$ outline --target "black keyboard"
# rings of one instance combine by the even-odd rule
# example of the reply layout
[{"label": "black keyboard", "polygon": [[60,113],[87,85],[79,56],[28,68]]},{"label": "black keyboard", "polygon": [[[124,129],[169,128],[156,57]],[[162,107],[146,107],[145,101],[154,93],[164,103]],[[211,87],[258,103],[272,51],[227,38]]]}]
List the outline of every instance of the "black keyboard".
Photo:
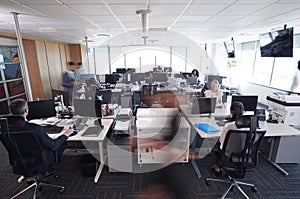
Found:
[{"label": "black keyboard", "polygon": [[53,125],[46,125],[48,126],[43,126],[44,129],[47,134],[57,134],[61,132],[64,128],[65,127],[60,127]]},{"label": "black keyboard", "polygon": [[100,126],[91,126],[93,127],[88,127],[83,133],[81,136],[92,137],[97,137],[101,132],[103,128]]}]

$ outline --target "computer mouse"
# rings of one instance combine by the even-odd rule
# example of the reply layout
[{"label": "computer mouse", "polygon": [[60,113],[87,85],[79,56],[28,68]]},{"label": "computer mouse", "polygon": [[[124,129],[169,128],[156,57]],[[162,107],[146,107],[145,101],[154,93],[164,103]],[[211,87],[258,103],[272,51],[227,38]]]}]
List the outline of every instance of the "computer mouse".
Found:
[{"label": "computer mouse", "polygon": [[78,132],[74,130],[73,131],[69,136],[69,137],[77,135]]}]

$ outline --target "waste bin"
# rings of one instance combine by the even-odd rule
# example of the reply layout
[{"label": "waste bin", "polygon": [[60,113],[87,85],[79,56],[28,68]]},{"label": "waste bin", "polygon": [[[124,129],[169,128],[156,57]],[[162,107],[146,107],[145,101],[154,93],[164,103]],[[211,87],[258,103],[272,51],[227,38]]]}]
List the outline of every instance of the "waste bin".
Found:
[{"label": "waste bin", "polygon": [[83,177],[94,177],[96,173],[98,164],[98,160],[92,155],[90,154],[86,154],[88,155],[83,155],[80,160],[80,170]]}]

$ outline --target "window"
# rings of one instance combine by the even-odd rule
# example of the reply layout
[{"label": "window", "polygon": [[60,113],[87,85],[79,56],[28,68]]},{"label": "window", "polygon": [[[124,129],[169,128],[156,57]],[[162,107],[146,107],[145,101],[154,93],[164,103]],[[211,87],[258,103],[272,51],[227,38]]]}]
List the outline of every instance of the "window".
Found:
[{"label": "window", "polygon": [[20,65],[16,46],[0,46],[0,105],[1,109],[0,114],[7,114],[8,112],[8,105],[12,99],[21,98],[26,99],[26,96],[22,74]]}]

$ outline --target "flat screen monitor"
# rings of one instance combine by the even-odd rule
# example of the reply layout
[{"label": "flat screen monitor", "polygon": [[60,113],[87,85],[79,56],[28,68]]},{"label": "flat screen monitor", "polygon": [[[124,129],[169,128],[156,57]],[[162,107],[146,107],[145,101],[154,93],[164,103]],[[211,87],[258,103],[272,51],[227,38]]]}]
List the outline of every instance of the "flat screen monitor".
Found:
[{"label": "flat screen monitor", "polygon": [[242,95],[233,95],[232,98],[231,103],[235,101],[239,101],[243,103],[245,110],[246,111],[251,111],[254,115],[256,114],[257,106],[258,96]]},{"label": "flat screen monitor", "polygon": [[63,96],[64,105],[67,107],[70,105],[69,102],[69,93],[67,91],[52,89],[52,96],[53,98],[61,95]]},{"label": "flat screen monitor", "polygon": [[98,79],[100,83],[105,83],[105,75],[99,75],[99,79]]},{"label": "flat screen monitor", "polygon": [[112,91],[109,89],[103,90],[97,89],[96,91],[96,95],[98,99],[100,99],[102,104],[110,104],[112,101]]},{"label": "flat screen monitor", "polygon": [[79,99],[75,99],[73,100],[74,104],[74,109],[75,115],[77,115],[85,117],[96,117],[100,118],[102,117],[102,113],[101,100],[96,99],[96,100]]},{"label": "flat screen monitor", "polygon": [[116,74],[106,74],[105,77],[105,83],[114,84],[116,84],[117,81]]},{"label": "flat screen monitor", "polygon": [[132,82],[137,82],[135,81],[141,82],[139,81],[144,81],[145,77],[145,73],[133,73],[132,76],[131,80],[132,78]]},{"label": "flat screen monitor", "polygon": [[127,68],[127,71],[125,72],[130,73],[134,73],[136,71],[135,68]]},{"label": "flat screen monitor", "polygon": [[116,72],[120,74],[125,74],[127,71],[127,69],[125,68],[116,68]]},{"label": "flat screen monitor", "polygon": [[168,73],[153,73],[153,81],[160,82],[167,82],[168,79],[167,74]]},{"label": "flat screen monitor", "polygon": [[49,100],[45,100],[35,101],[28,102],[29,110],[29,112],[27,118],[28,120],[46,118],[56,116],[55,106],[54,101],[53,99]]},{"label": "flat screen monitor", "polygon": [[188,84],[191,85],[196,85],[197,83],[197,77],[195,76],[188,76],[187,79]]},{"label": "flat screen monitor", "polygon": [[263,34],[260,35],[260,45],[261,57],[293,57],[293,28],[286,28],[288,29],[277,30],[279,31],[270,32]]},{"label": "flat screen monitor", "polygon": [[187,79],[187,77],[192,76],[192,73],[185,72],[181,72],[181,73],[183,77],[183,78]]},{"label": "flat screen monitor", "polygon": [[215,112],[216,102],[216,97],[211,98],[207,97],[194,97],[192,101],[192,109],[191,113],[194,114],[210,114]]},{"label": "flat screen monitor", "polygon": [[172,72],[172,67],[164,67],[163,73],[164,72]]}]

